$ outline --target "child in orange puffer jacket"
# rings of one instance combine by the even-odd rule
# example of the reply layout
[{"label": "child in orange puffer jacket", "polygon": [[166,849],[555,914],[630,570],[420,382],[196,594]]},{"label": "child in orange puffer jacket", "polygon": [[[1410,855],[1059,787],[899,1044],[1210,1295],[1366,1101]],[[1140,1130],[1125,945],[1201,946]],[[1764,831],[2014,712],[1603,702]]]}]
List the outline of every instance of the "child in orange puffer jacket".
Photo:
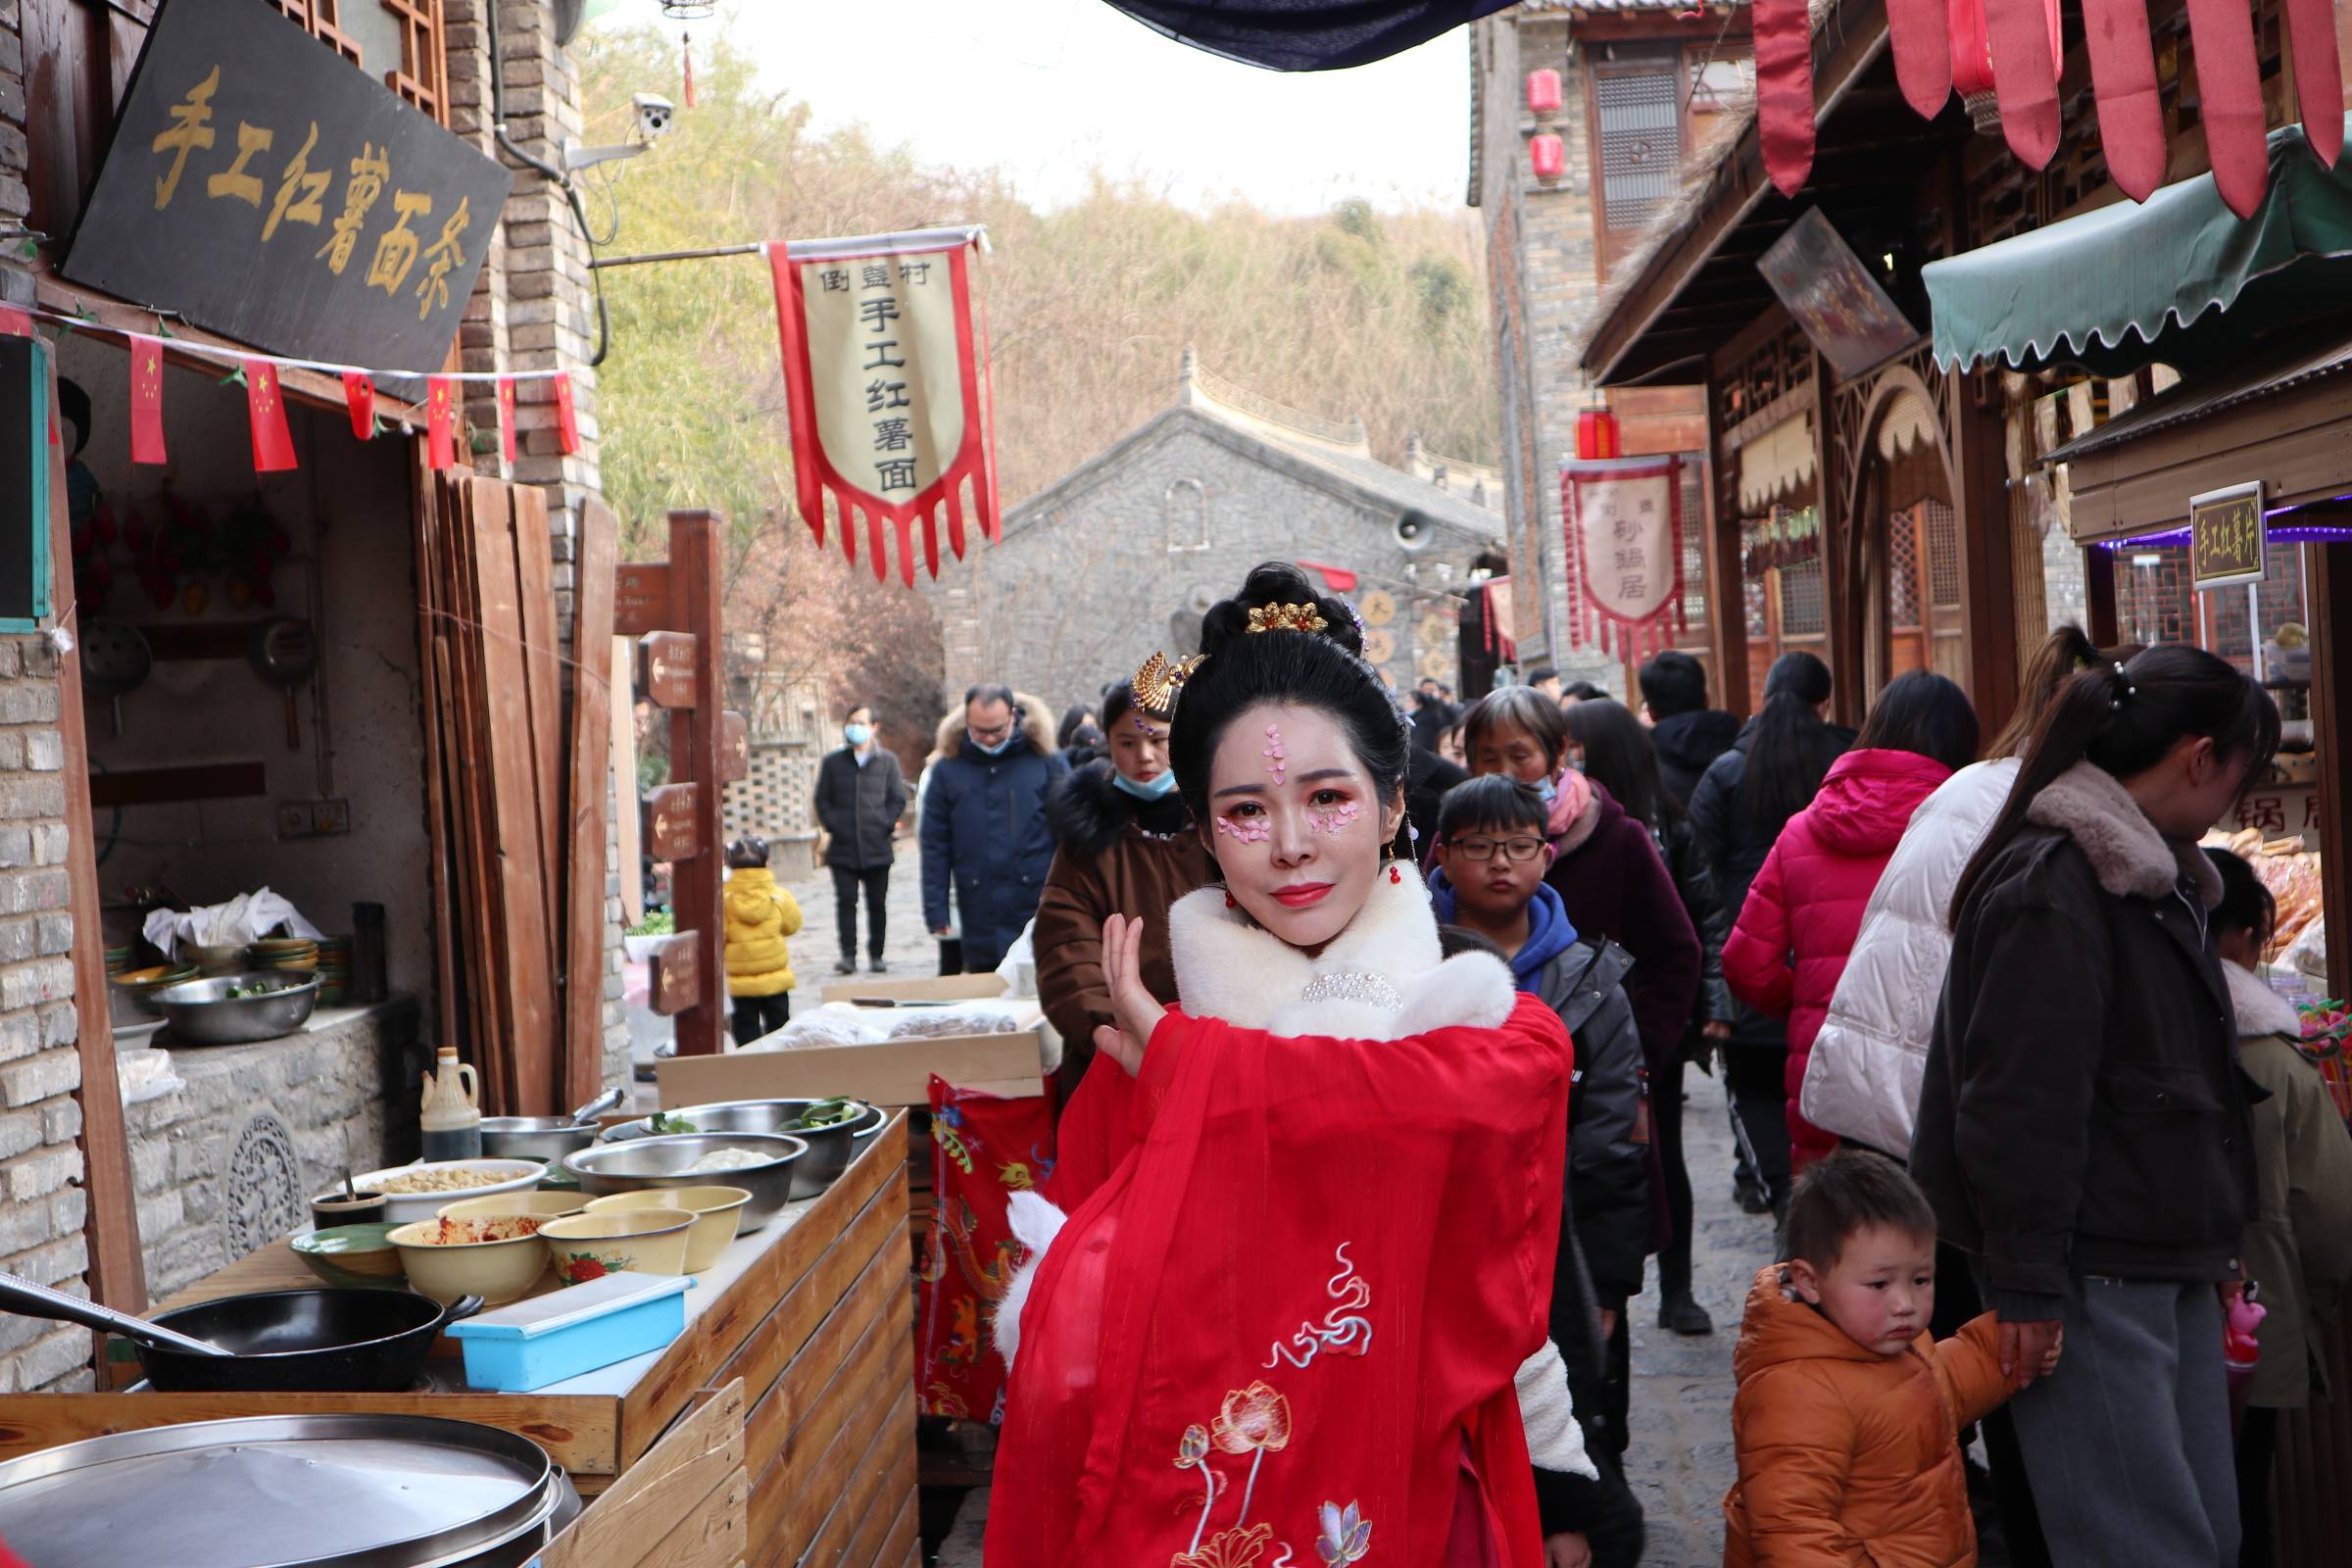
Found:
[{"label": "child in orange puffer jacket", "polygon": [[[1911,1568],[1966,1568],[1978,1559],[1957,1431],[1996,1408],[2020,1386],[2000,1366],[1999,1326],[1988,1312],[1940,1344],[1931,1339],[1936,1226],[1926,1199],[1900,1167],[1875,1154],[1848,1150],[1818,1163],[1799,1181],[1788,1214],[1788,1263],[1760,1271],[1748,1298],[1735,1358],[1738,1480],[1726,1499],[1726,1568],[1898,1564]],[[2054,1349],[2023,1381],[2055,1368]]]}]

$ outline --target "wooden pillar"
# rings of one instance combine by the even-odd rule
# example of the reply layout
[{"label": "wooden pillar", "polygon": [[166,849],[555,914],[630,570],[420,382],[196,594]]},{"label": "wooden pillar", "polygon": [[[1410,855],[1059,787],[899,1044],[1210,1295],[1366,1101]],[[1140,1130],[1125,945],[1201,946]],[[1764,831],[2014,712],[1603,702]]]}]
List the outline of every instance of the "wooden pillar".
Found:
[{"label": "wooden pillar", "polygon": [[2316,791],[2320,825],[2323,900],[2328,947],[2328,996],[2352,996],[2352,931],[2345,923],[2352,910],[2352,832],[2347,832],[2347,734],[2344,725],[2352,720],[2352,544],[2333,543],[2308,546],[2311,568],[2308,588],[2314,633],[2312,708],[2315,734],[2322,749]]},{"label": "wooden pillar", "polygon": [[1974,376],[1955,370],[1947,373],[1947,403],[1951,411],[1953,504],[1960,539],[1968,691],[1984,733],[1993,734],[2005,724],[2016,703],[2019,669],[2004,422],[1996,377]]},{"label": "wooden pillar", "polygon": [[723,695],[720,609],[721,562],[718,541],[721,519],[713,512],[694,511],[670,513],[669,579],[672,596],[671,625],[696,637],[695,705],[670,711],[672,781],[695,783],[692,810],[699,854],[673,865],[673,914],[677,931],[694,933],[700,1000],[673,1015],[678,1054],[716,1054],[725,1030],[726,1004],[723,959],[721,896],[723,858],[721,721]]},{"label": "wooden pillar", "polygon": [[1823,571],[1828,659],[1833,677],[1832,716],[1840,723],[1859,724],[1864,710],[1863,662],[1858,638],[1852,632],[1861,585],[1855,581],[1859,552],[1851,535],[1846,503],[1852,476],[1840,466],[1838,446],[1832,435],[1838,390],[1829,361],[1817,351],[1811,354],[1815,397],[1812,418]]},{"label": "wooden pillar", "polygon": [[1713,376],[1704,385],[1706,447],[1706,468],[1702,490],[1706,513],[1701,522],[1701,563],[1715,688],[1710,695],[1715,706],[1743,718],[1753,710],[1749,686],[1740,519],[1736,502],[1736,464],[1724,461]]}]

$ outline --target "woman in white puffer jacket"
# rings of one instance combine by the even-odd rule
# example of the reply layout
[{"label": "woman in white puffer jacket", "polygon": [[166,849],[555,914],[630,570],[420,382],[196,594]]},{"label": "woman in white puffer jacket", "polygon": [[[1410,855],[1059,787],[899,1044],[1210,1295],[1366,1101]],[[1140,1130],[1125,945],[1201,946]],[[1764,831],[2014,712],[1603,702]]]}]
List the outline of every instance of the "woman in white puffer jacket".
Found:
[{"label": "woman in white puffer jacket", "polygon": [[1989,760],[1956,772],[1919,807],[1866,907],[1860,933],[1813,1048],[1801,1088],[1799,1111],[1814,1126],[1907,1161],[1929,1044],[1950,953],[1949,906],[1964,869],[2005,802],[2020,766],[2017,757],[2044,704],[2075,671],[2096,662],[2127,661],[2141,650],[2137,645],[2099,651],[2080,628],[2068,624],[2051,633],[2029,666],[2016,711],[1989,750]]}]

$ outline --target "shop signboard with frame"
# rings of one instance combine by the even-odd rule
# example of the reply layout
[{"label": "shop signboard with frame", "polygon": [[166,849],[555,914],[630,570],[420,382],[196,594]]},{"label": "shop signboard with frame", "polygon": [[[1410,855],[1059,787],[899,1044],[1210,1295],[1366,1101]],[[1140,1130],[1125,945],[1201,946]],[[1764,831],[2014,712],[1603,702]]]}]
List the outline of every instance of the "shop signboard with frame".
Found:
[{"label": "shop signboard with frame", "polygon": [[21,632],[38,630],[50,610],[51,432],[54,420],[49,344],[35,335],[0,335],[0,631]]},{"label": "shop signboard with frame", "polygon": [[2190,500],[2190,563],[2193,588],[2203,590],[2259,582],[2265,577],[2267,566],[2267,526],[2264,511],[2264,484],[2259,480],[2194,495]]},{"label": "shop signboard with frame", "polygon": [[62,268],[64,276],[270,352],[338,365],[425,371],[442,364],[500,221],[514,174],[308,35],[266,0],[164,0],[122,97],[110,148]]}]

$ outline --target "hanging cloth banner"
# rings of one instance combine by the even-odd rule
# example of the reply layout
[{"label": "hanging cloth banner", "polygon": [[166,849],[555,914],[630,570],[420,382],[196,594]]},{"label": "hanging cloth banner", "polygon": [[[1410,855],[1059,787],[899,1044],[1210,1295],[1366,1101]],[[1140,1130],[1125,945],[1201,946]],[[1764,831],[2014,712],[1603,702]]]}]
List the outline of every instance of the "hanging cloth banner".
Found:
[{"label": "hanging cloth banner", "polygon": [[800,508],[819,543],[824,541],[825,498],[831,497],[846,556],[855,561],[860,516],[876,580],[889,577],[884,523],[895,526],[902,581],[914,581],[912,523],[922,519],[924,564],[938,576],[940,519],[945,517],[956,554],[963,555],[964,484],[971,484],[969,507],[991,543],[1001,532],[969,262],[978,229],[951,228],[893,235],[769,245]]},{"label": "hanging cloth banner", "polygon": [[344,371],[341,376],[351,427],[355,440],[371,440],[374,432],[374,383],[367,373],[359,371]]},{"label": "hanging cloth banner", "polygon": [[1626,659],[1643,659],[1670,646],[1669,621],[1683,628],[1681,459],[1670,456],[1598,461],[1571,461],[1562,464],[1562,513],[1568,538],[1571,647],[1581,647],[1587,638]]},{"label": "hanging cloth banner", "polygon": [[515,388],[513,376],[501,376],[496,384],[496,399],[501,430],[502,457],[511,466],[516,462],[515,400]]},{"label": "hanging cloth banner", "polygon": [[158,338],[131,333],[129,337],[131,367],[129,422],[130,454],[133,464],[159,466],[167,464],[163,408],[163,385],[162,345]]},{"label": "hanging cloth banner", "polygon": [[246,377],[253,466],[258,473],[295,469],[297,464],[275,365],[260,360],[247,360],[243,367]]},{"label": "hanging cloth banner", "polygon": [[554,396],[558,418],[559,443],[562,453],[566,456],[575,455],[579,449],[580,441],[571,382],[568,373],[560,373],[553,378]]},{"label": "hanging cloth banner", "polygon": [[447,376],[428,377],[427,421],[427,467],[436,470],[448,468],[455,464],[454,405],[456,397],[455,383]]}]

